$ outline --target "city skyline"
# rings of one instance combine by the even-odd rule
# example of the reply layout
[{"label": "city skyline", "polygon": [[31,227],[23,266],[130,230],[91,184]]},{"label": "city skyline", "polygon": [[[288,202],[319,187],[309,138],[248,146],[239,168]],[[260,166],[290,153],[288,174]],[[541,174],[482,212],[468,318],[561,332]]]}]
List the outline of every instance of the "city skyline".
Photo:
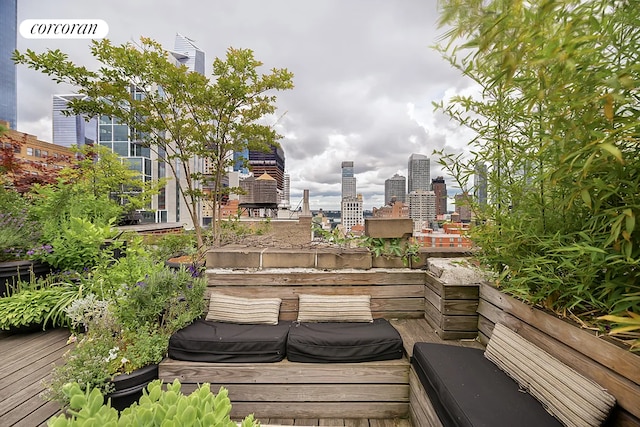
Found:
[{"label": "city skyline", "polygon": [[[431,47],[445,31],[436,27],[438,15],[435,2],[408,0],[400,7],[381,1],[354,0],[348,3],[330,0],[300,4],[277,0],[267,5],[257,1],[218,4],[194,0],[184,7],[192,12],[186,20],[176,20],[172,2],[158,1],[152,9],[142,4],[118,0],[108,4],[90,4],[76,0],[62,0],[54,4],[23,0],[18,3],[18,23],[25,19],[44,18],[76,19],[85,18],[102,19],[109,24],[108,38],[114,43],[137,41],[140,36],[150,37],[167,47],[172,47],[177,32],[206,53],[205,74],[210,76],[212,59],[223,56],[229,47],[253,49],[256,58],[264,63],[263,73],[274,67],[285,67],[294,73],[294,90],[276,94],[279,111],[267,119],[283,136],[281,143],[286,156],[286,172],[290,176],[291,206],[298,206],[304,189],[309,189],[311,209],[340,209],[340,163],[348,159],[355,160],[358,192],[363,194],[365,210],[384,205],[384,181],[396,173],[406,175],[406,159],[412,153],[422,153],[432,158],[432,176],[445,175],[447,187],[456,192],[453,182],[437,163],[433,150],[461,153],[471,135],[434,110],[431,104],[454,96],[475,93],[474,85],[458,73]],[[52,115],[51,104],[52,94],[73,94],[73,88],[56,84],[47,76],[21,66],[18,70],[18,130],[51,142]],[[88,40],[41,40],[25,39],[18,35],[18,50],[42,52],[47,48],[58,49],[69,54],[72,60],[92,68],[97,65],[89,53]]]}]

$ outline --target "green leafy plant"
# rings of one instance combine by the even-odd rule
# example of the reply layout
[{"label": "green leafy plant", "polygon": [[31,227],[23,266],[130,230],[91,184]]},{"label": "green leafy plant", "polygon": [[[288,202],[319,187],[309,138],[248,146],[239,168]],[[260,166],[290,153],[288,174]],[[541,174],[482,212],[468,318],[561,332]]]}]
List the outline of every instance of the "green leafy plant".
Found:
[{"label": "green leafy plant", "polygon": [[48,239],[50,247],[45,250],[38,251],[33,254],[33,258],[45,262],[61,271],[82,271],[97,265],[106,257],[111,258],[116,245],[105,246],[105,240],[115,236],[115,232],[109,223],[102,226],[91,223],[89,220],[76,217],[71,217],[65,227],[59,230],[55,236],[49,234]]},{"label": "green leafy plant", "polygon": [[49,327],[69,326],[69,320],[64,310],[69,305],[76,299],[80,298],[83,293],[82,287],[75,283],[69,282],[55,282],[51,277],[42,281],[39,287],[21,290],[5,298],[0,298],[0,329],[6,329],[40,325],[44,328]]},{"label": "green leafy plant", "polygon": [[26,199],[16,191],[0,186],[0,261],[8,261],[22,259],[28,259],[27,252],[37,244],[41,231],[40,225],[29,216],[29,205]]},{"label": "green leafy plant", "polygon": [[181,233],[164,234],[150,241],[146,242],[153,258],[159,262],[163,262],[172,257],[184,255],[194,255],[197,251],[197,242],[195,234],[189,231],[185,231]]},{"label": "green leafy plant", "polygon": [[368,248],[375,257],[379,257],[381,256],[387,258],[397,257],[401,259],[404,266],[410,266],[412,262],[420,262],[419,253],[420,245],[409,240],[400,238],[380,238],[364,237],[361,241],[361,246]]},{"label": "green leafy plant", "polygon": [[608,335],[617,336],[628,339],[633,340],[631,344],[631,349],[636,351],[640,349],[640,340],[636,339],[638,332],[640,329],[640,315],[633,312],[629,312],[619,315],[607,315],[599,317],[599,320],[601,320],[613,323],[615,327],[609,330]]},{"label": "green leafy plant", "polygon": [[[84,389],[75,383],[66,384],[62,390],[71,404],[66,415],[60,415],[52,418],[47,422],[50,427],[84,426],[103,425],[180,427],[184,426],[221,427],[235,427],[239,425],[230,419],[231,404],[226,388],[220,388],[217,394],[212,393],[208,383],[201,384],[193,393],[186,395],[182,393],[180,383],[177,379],[172,383],[168,383],[165,390],[160,380],[153,381],[145,389],[139,401],[120,413],[111,407],[109,402],[105,403],[103,394],[98,388]],[[260,426],[251,414],[240,423],[240,427],[249,427]]]},{"label": "green leafy plant", "polygon": [[[640,70],[637,66],[640,38],[637,7],[630,1],[587,0],[511,2],[497,1],[464,3],[448,0],[441,3],[441,23],[449,27],[439,51],[456,68],[477,85],[482,96],[458,96],[436,104],[436,108],[474,133],[467,155],[440,153],[442,165],[456,178],[459,188],[474,196],[471,204],[478,222],[471,235],[479,250],[476,254],[482,264],[500,274],[498,285],[504,290],[530,302],[564,314],[571,312],[590,322],[607,321],[608,317],[640,312],[640,227],[635,226],[640,212],[640,160],[638,144]],[[487,201],[476,197],[483,189],[469,184],[480,170],[485,170]]]},{"label": "green leafy plant", "polygon": [[[162,264],[147,264],[146,274],[139,277],[139,271],[129,269],[135,262],[119,260],[126,269],[115,277],[134,277],[135,282],[124,282],[114,291],[104,291],[113,277],[101,282],[96,288],[102,288],[102,298],[92,294],[69,305],[66,312],[76,330],[83,332],[74,337],[76,344],[64,357],[65,364],[55,367],[51,377],[45,385],[45,398],[65,404],[69,403],[62,390],[64,385],[76,381],[83,390],[93,387],[99,388],[104,394],[113,390],[111,379],[116,375],[128,373],[151,364],[158,364],[166,354],[170,336],[176,331],[202,316],[205,306],[204,294],[206,286],[204,278],[195,277],[185,268],[175,271]],[[141,259],[131,255],[131,261],[136,260],[140,263]],[[94,272],[93,279],[99,281],[99,275]]]},{"label": "green leafy plant", "polygon": [[205,278],[194,277],[193,273],[186,269],[173,270],[163,266],[162,268],[154,269],[143,279],[133,284],[127,284],[118,295],[115,302],[118,308],[118,317],[125,328],[134,329],[139,325],[144,323],[155,324],[170,334],[185,326],[203,313],[205,306],[204,294],[206,286]]}]

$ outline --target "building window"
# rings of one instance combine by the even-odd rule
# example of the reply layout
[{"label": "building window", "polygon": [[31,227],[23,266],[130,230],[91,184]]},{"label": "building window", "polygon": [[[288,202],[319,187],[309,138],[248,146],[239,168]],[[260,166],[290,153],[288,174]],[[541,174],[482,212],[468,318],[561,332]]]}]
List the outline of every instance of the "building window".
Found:
[{"label": "building window", "polygon": [[27,147],[27,151],[26,149],[27,155],[32,156],[33,156],[33,148],[29,147]]},{"label": "building window", "polygon": [[35,151],[35,156],[37,157],[41,157],[41,150],[36,148]]}]

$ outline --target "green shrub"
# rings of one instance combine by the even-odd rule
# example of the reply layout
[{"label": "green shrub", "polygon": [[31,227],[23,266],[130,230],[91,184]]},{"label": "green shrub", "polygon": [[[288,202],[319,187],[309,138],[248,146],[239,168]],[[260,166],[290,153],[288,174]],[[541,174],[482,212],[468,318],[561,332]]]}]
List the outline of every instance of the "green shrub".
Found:
[{"label": "green shrub", "polygon": [[67,306],[82,296],[83,289],[77,284],[69,282],[59,282],[33,289],[25,289],[4,298],[0,298],[0,328],[5,330],[14,327],[22,327],[34,325],[42,325],[43,329],[47,327],[69,326],[69,320],[64,311]]},{"label": "green shrub", "polygon": [[[236,423],[230,419],[231,403],[226,389],[221,388],[217,394],[212,393],[208,383],[203,384],[195,391],[187,396],[182,393],[180,383],[177,379],[172,383],[167,384],[164,391],[160,380],[153,381],[146,387],[140,400],[120,413],[108,403],[104,404],[104,395],[96,388],[84,391],[79,385],[71,382],[62,388],[70,403],[70,407],[67,411],[68,417],[63,414],[48,420],[48,427],[95,426],[146,426],[181,427],[185,426],[220,427],[238,427]],[[251,414],[243,420],[240,427],[260,426]]]},{"label": "green shrub", "polygon": [[[639,138],[640,110],[637,94],[640,87],[638,8],[630,1],[588,0],[513,2],[497,1],[467,3],[450,0],[443,1],[441,22],[448,27],[447,44],[439,47],[446,59],[479,86],[482,96],[457,96],[436,107],[474,133],[467,155],[441,154],[442,163],[457,180],[459,187],[472,195],[484,190],[488,199],[472,201],[477,223],[471,235],[480,250],[476,253],[483,263],[500,274],[499,287],[521,298],[561,313],[573,312],[589,322],[599,315],[624,314],[628,321],[640,312],[640,227],[635,226],[640,213],[640,163]],[[486,179],[486,190],[469,184],[480,170]],[[614,315],[601,320],[622,318]]]}]

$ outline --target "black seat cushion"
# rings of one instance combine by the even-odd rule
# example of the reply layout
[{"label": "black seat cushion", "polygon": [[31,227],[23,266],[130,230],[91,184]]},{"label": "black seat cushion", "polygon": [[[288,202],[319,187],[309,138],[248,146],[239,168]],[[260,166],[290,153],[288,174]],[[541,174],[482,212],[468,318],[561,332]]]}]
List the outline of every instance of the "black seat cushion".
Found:
[{"label": "black seat cushion", "polygon": [[330,363],[341,362],[359,362],[389,360],[402,358],[403,354],[402,338],[396,329],[385,319],[376,319],[370,323],[339,322],[323,323],[293,323],[287,341],[287,358],[294,362]]},{"label": "black seat cushion", "polygon": [[444,426],[485,426],[489,427],[510,426],[562,426],[560,422],[547,412],[533,396],[519,389],[519,385],[485,357],[483,350],[442,344],[426,343],[415,343],[411,363]]},{"label": "black seat cushion", "polygon": [[169,342],[168,356],[172,359],[190,361],[244,363],[278,362],[284,359],[286,354],[286,339],[292,322],[281,322],[276,325],[255,325],[227,323],[198,319],[193,323],[173,334]]}]

